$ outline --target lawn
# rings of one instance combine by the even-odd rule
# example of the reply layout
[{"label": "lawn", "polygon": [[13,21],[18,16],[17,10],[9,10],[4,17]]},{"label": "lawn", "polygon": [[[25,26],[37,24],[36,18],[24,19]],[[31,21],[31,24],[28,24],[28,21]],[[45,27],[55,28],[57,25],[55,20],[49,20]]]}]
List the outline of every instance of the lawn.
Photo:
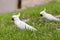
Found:
[{"label": "lawn", "polygon": [[[36,7],[29,7],[23,10],[17,10],[13,12],[3,13],[5,14],[0,14],[0,40],[60,40],[60,31],[55,29],[59,28],[57,27],[60,27],[60,22],[47,20],[48,19],[42,19],[40,15],[39,16],[39,12],[43,10],[44,8],[48,9],[45,11],[53,15],[60,15],[60,3],[55,1],[51,1],[51,2],[45,4],[34,6]],[[15,25],[14,24],[11,19],[11,16],[15,14],[18,14],[18,12],[21,12],[20,20],[21,19],[24,17],[28,18],[30,20],[26,23],[36,28],[38,31],[22,30],[20,29]],[[37,20],[37,18],[40,18],[40,20]]]}]

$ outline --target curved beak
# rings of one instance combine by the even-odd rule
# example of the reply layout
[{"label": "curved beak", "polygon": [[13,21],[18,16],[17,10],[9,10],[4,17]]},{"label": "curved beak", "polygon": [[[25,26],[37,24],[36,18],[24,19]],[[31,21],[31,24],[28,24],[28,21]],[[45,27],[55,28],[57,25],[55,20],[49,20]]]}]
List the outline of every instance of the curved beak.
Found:
[{"label": "curved beak", "polygon": [[12,21],[14,21],[14,18],[12,18]]},{"label": "curved beak", "polygon": [[41,13],[40,16],[43,16]]}]

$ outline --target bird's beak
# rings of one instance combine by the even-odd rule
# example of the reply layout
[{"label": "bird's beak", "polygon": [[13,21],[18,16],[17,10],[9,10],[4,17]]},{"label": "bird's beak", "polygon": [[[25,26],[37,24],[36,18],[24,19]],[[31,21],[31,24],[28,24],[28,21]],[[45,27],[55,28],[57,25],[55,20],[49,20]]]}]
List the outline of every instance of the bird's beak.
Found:
[{"label": "bird's beak", "polygon": [[41,13],[40,16],[43,16]]},{"label": "bird's beak", "polygon": [[12,18],[12,21],[14,21],[14,18]]}]

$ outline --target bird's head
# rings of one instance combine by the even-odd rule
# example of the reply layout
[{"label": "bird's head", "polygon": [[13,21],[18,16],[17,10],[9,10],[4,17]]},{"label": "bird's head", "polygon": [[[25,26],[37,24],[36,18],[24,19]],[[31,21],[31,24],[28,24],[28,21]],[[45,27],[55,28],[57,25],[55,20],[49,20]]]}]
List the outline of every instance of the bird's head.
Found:
[{"label": "bird's head", "polygon": [[17,15],[13,15],[12,17],[12,21],[14,21],[19,19],[20,13]]},{"label": "bird's head", "polygon": [[45,13],[46,9],[45,7],[44,10],[40,12],[40,16],[41,16],[45,15],[46,11]]}]

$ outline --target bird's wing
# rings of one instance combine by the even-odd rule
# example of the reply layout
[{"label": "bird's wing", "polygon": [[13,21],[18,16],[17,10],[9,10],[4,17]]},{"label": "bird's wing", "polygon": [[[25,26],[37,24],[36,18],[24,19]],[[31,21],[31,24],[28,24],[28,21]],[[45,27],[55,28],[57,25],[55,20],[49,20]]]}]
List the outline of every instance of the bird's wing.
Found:
[{"label": "bird's wing", "polygon": [[50,14],[48,14],[48,17],[54,19],[58,19],[56,17]]},{"label": "bird's wing", "polygon": [[20,26],[24,28],[32,30],[37,30],[35,28],[22,21],[20,23],[21,25]]}]

